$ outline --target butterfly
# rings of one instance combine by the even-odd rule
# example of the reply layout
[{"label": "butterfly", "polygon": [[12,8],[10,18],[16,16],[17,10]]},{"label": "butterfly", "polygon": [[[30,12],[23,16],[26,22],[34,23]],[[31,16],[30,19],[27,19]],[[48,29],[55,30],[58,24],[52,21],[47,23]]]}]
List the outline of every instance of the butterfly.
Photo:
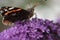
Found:
[{"label": "butterfly", "polygon": [[4,25],[10,25],[15,22],[19,20],[21,21],[29,19],[34,15],[34,10],[35,6],[34,6],[31,8],[29,8],[26,10],[22,8],[16,7],[7,7],[5,6],[0,8],[0,13],[2,17],[3,17],[2,22]]}]

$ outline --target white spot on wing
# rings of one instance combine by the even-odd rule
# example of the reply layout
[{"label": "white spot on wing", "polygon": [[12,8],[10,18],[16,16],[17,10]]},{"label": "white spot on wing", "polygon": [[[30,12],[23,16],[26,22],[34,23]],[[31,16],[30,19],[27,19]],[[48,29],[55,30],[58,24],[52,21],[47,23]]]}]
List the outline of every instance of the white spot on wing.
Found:
[{"label": "white spot on wing", "polygon": [[11,8],[8,9],[10,10],[15,9],[13,8],[15,7],[11,7]]},{"label": "white spot on wing", "polygon": [[7,11],[9,10],[5,9],[3,10]]}]

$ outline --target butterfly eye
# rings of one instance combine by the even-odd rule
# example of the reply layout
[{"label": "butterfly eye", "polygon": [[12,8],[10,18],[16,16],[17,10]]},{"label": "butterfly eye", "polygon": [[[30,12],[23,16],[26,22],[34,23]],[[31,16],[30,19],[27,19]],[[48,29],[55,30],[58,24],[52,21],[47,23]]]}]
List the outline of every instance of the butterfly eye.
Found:
[{"label": "butterfly eye", "polygon": [[17,14],[15,13],[10,14],[13,16],[14,16]]}]

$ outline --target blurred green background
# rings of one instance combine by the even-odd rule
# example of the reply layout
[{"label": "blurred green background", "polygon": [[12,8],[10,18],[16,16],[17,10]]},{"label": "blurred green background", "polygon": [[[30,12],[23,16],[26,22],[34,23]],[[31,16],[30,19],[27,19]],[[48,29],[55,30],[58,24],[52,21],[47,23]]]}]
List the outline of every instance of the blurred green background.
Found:
[{"label": "blurred green background", "polygon": [[[56,21],[57,18],[60,17],[60,0],[0,0],[0,7],[7,6],[19,7],[24,9],[28,9],[26,8],[31,7],[31,4],[33,7],[34,4],[38,3],[40,4],[36,7],[34,12],[36,13],[38,18],[47,19]],[[10,26],[6,26],[2,24],[2,17],[0,15],[0,32],[3,31],[3,30],[8,28]]]}]

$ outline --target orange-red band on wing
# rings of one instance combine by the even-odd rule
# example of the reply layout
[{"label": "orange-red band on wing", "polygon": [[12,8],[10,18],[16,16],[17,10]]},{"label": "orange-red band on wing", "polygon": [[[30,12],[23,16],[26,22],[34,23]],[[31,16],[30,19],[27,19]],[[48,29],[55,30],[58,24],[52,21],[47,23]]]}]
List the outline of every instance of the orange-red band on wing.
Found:
[{"label": "orange-red band on wing", "polygon": [[5,13],[4,15],[5,15],[9,14],[13,12],[20,11],[22,9],[15,9],[17,10],[12,10]]}]

